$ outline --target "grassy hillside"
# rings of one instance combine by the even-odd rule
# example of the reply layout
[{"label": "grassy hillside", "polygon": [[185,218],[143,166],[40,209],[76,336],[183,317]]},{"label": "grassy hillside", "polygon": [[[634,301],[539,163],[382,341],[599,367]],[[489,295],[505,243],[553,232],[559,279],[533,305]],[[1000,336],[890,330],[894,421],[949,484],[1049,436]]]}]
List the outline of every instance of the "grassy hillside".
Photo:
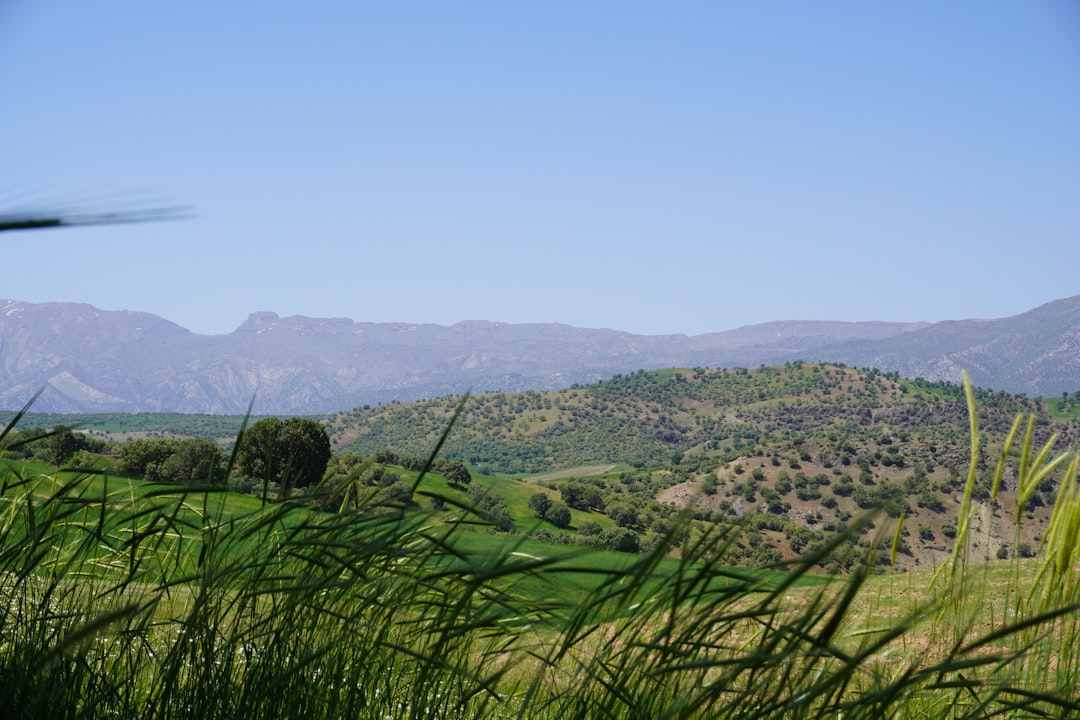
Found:
[{"label": "grassy hillside", "polygon": [[[687,369],[635,374],[589,386],[544,393],[490,393],[469,398],[442,450],[445,456],[465,459],[477,471],[520,477],[575,509],[575,524],[598,517],[615,523],[616,513],[630,507],[630,521],[617,523],[636,532],[663,531],[671,514],[665,507],[689,507],[700,522],[738,523],[746,532],[739,544],[744,562],[758,565],[801,555],[870,510],[881,510],[877,529],[905,517],[898,541],[898,564],[905,567],[940,564],[956,533],[954,517],[959,509],[968,468],[970,424],[962,387],[917,381],[832,365],[792,363],[781,367],[731,370]],[[1000,497],[990,504],[992,458],[1018,413],[1035,416],[1033,441],[1042,445],[1056,432],[1059,447],[1067,447],[1077,435],[1078,420],[1069,409],[1010,394],[975,390],[984,444],[974,491],[984,535],[977,548],[988,560],[1030,554],[1042,538],[1060,473],[1047,477],[1031,496],[1022,534],[997,529],[993,519],[1016,510],[1013,478],[1005,477]],[[331,418],[328,425],[338,446],[369,453],[388,447],[420,453],[433,446],[460,402],[460,397],[362,409]],[[872,524],[831,559],[830,571],[851,570],[868,551],[876,529]],[[522,495],[505,479],[499,493]],[[582,485],[594,499],[574,502]]]},{"label": "grassy hillside", "polygon": [[[0,464],[0,714],[4,718],[340,718],[777,718],[1020,718],[1076,716],[1080,661],[1080,586],[1074,572],[1080,515],[1076,461],[1068,465],[1038,559],[979,564],[976,492],[981,481],[982,433],[975,427],[955,522],[955,543],[937,570],[872,579],[866,556],[849,575],[826,581],[808,574],[862,533],[859,520],[767,574],[732,568],[742,553],[737,525],[675,522],[649,552],[634,555],[555,546],[495,532],[460,501],[475,490],[448,486],[444,478],[408,476],[416,503],[388,499],[376,489],[325,512],[295,501],[265,502],[223,491],[154,485],[92,473],[7,462]],[[1019,496],[1031,497],[1052,463],[1021,428],[997,460],[988,460],[991,508],[1007,475]],[[505,484],[508,503],[526,483],[507,477],[478,478],[491,491]],[[999,521],[1018,529],[1026,522],[1022,510]],[[531,487],[568,481],[548,476]]]},{"label": "grassy hillside", "polygon": [[[852,441],[902,433],[925,448],[934,445],[953,454],[949,459],[962,464],[968,420],[960,386],[901,380],[895,377],[838,366],[795,362],[784,366],[753,369],[690,369],[635,373],[593,385],[552,392],[487,393],[469,398],[443,450],[445,456],[466,460],[477,469],[516,473],[537,473],[574,465],[620,463],[650,467],[723,459],[746,449],[841,435]],[[388,447],[419,455],[433,447],[461,398],[444,398],[425,402],[367,407],[333,417],[327,422],[336,446],[368,453]],[[1017,412],[1043,412],[1042,403],[1018,396],[979,390],[978,399],[987,432],[1004,435]],[[1067,433],[1075,433],[1075,423],[1062,424]]]},{"label": "grassy hillside", "polygon": [[[881,513],[829,559],[830,572],[851,572],[871,550],[874,535],[904,519],[897,545],[899,567],[934,566],[942,561],[957,531],[954,517],[962,502],[969,455],[969,421],[963,389],[954,385],[902,380],[895,376],[834,365],[794,362],[783,366],[728,370],[697,368],[635,373],[593,385],[552,392],[496,393],[363,408],[325,419],[340,459],[355,450],[369,459],[382,449],[422,457],[431,451],[460,405],[461,410],[440,456],[467,460],[474,474],[473,490],[444,483],[443,491],[451,501],[486,505],[489,518],[501,512],[503,529],[545,540],[648,550],[669,530],[680,509],[688,509],[698,523],[737,524],[741,533],[731,558],[758,567],[813,551],[869,510]],[[1016,414],[1034,415],[1034,442],[1041,444],[1057,433],[1059,447],[1068,447],[1079,434],[1080,406],[1068,395],[1045,402],[1002,393],[976,390],[983,444],[973,495],[980,511],[978,552],[990,560],[1031,555],[1043,537],[1060,471],[1045,478],[1027,501],[1027,522],[1018,536],[994,521],[1015,512],[1015,480],[1007,474],[998,499],[990,503],[992,461]],[[120,441],[148,434],[208,435],[227,443],[243,419],[153,415],[70,418]],[[410,498],[397,479],[407,484],[416,474],[393,468],[377,479],[369,471],[357,487]],[[568,520],[557,523],[528,505],[537,493],[567,510]],[[356,470],[344,462],[333,482],[356,485]],[[429,499],[416,497],[418,507],[433,509]],[[884,564],[886,554],[879,546],[875,556]]]}]

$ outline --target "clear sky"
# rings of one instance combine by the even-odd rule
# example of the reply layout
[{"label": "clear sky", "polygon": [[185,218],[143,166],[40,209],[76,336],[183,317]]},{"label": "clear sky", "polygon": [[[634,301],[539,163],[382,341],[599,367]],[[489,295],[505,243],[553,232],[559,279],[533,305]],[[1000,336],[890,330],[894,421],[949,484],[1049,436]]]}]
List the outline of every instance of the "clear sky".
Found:
[{"label": "clear sky", "polygon": [[1009,316],[1080,291],[1080,6],[1070,0],[589,2],[457,2],[0,0],[0,208],[28,204],[103,210],[140,203],[191,206],[194,218],[179,222],[4,234],[0,297],[34,302],[69,301],[156,313],[198,333],[230,333],[253,311],[383,322],[556,322],[650,334],[711,332],[772,320],[935,320]]}]

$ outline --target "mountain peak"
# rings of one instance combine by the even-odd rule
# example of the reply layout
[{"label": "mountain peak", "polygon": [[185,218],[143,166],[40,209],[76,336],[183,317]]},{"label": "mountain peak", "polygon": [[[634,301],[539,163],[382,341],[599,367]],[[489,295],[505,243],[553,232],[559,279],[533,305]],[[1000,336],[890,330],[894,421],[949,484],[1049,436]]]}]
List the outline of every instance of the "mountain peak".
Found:
[{"label": "mountain peak", "polygon": [[250,314],[246,320],[237,328],[236,332],[245,332],[262,330],[277,323],[280,319],[277,313],[270,311],[259,311]]}]

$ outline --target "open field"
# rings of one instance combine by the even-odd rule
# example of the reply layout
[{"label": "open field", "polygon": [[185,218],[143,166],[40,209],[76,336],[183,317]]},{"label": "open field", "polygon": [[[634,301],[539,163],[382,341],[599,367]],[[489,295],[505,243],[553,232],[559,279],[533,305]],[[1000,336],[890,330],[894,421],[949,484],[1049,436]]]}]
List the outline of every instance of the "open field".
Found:
[{"label": "open field", "polygon": [[14,466],[6,469],[0,523],[0,594],[0,702],[4,717],[31,717],[63,706],[67,717],[560,717],[994,717],[1045,717],[1080,712],[1075,696],[1077,609],[1070,562],[1059,572],[1057,558],[987,565],[956,559],[934,570],[871,577],[862,572],[832,580],[809,574],[817,559],[788,563],[770,572],[739,570],[722,563],[732,537],[720,527],[643,556],[571,548],[495,534],[463,508],[441,513],[381,505],[336,514],[236,495],[141,485],[130,481]]},{"label": "open field", "polygon": [[[801,556],[756,571],[732,566],[742,534],[734,524],[695,522],[687,512],[641,554],[612,553],[496,532],[443,477],[407,474],[417,502],[393,502],[374,491],[354,502],[318,511],[311,495],[278,502],[212,488],[147,483],[91,472],[6,461],[0,473],[0,716],[7,718],[482,718],[1067,718],[1080,714],[1080,587],[1075,572],[1080,544],[1080,464],[1069,455],[1051,457],[1017,421],[990,469],[992,504],[1005,477],[1018,498],[1014,509],[983,517],[975,498],[982,467],[978,422],[971,419],[971,464],[955,516],[955,543],[934,568],[874,576],[877,549],[896,559],[905,520],[862,515]],[[1052,470],[1066,467],[1036,558],[984,564],[980,545],[990,520],[1023,527],[1025,500]],[[851,573],[827,578],[811,572],[871,526],[873,543]],[[507,477],[487,477],[489,488],[513,481]],[[512,496],[513,513],[526,512]]]}]

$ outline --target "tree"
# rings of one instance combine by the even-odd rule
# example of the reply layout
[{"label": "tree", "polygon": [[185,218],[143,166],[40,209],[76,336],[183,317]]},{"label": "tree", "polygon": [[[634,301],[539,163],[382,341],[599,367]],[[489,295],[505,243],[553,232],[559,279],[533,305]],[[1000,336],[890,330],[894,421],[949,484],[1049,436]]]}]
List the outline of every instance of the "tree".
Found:
[{"label": "tree", "polygon": [[613,503],[607,508],[607,513],[615,522],[620,527],[626,528],[638,525],[638,517],[636,509],[631,505],[623,503]]},{"label": "tree", "polygon": [[408,504],[412,503],[413,495],[413,488],[412,484],[403,480],[398,480],[385,488],[383,495],[386,501],[403,504]]},{"label": "tree", "polygon": [[62,425],[56,425],[47,440],[45,454],[45,459],[49,464],[57,466],[63,465],[80,448],[74,433],[70,428]]},{"label": "tree", "polygon": [[538,492],[530,497],[528,503],[529,507],[533,510],[539,518],[545,518],[546,514],[551,507],[553,503],[551,499],[546,493]]},{"label": "tree", "polygon": [[504,531],[509,531],[513,529],[513,520],[505,503],[502,498],[478,485],[469,489],[469,498],[478,513],[490,522],[494,524],[497,529]]},{"label": "tree", "polygon": [[155,481],[159,479],[157,469],[179,450],[179,441],[169,438],[161,439],[138,439],[123,444],[119,449],[117,454],[121,471],[129,475]]},{"label": "tree", "polygon": [[127,474],[155,482],[198,483],[221,483],[224,477],[224,455],[216,444],[206,439],[186,439],[182,441],[170,438],[136,440],[123,444],[117,452],[121,470]]},{"label": "tree", "polygon": [[206,439],[186,439],[180,442],[175,452],[157,466],[158,479],[167,482],[221,484],[224,478],[224,457],[222,451],[213,441]]},{"label": "tree", "polygon": [[568,528],[572,519],[571,512],[568,506],[561,502],[554,502],[546,513],[545,518],[555,526],[561,528]]},{"label": "tree", "polygon": [[570,482],[560,488],[560,492],[563,502],[570,507],[584,510],[587,509],[585,494],[585,486],[577,482]]},{"label": "tree", "polygon": [[277,483],[285,494],[293,487],[307,487],[315,485],[322,479],[331,456],[329,439],[324,426],[308,418],[294,417],[284,421],[277,418],[265,418],[255,423],[244,433],[237,454],[237,461],[241,473],[250,477],[265,479]]},{"label": "tree", "polygon": [[640,551],[640,540],[637,534],[626,528],[615,528],[607,530],[600,534],[599,539],[599,544],[604,547],[621,552],[636,553]]},{"label": "tree", "polygon": [[457,485],[466,485],[472,482],[472,478],[471,474],[463,462],[454,460],[447,461],[442,464],[441,471],[445,478],[450,484]]}]

